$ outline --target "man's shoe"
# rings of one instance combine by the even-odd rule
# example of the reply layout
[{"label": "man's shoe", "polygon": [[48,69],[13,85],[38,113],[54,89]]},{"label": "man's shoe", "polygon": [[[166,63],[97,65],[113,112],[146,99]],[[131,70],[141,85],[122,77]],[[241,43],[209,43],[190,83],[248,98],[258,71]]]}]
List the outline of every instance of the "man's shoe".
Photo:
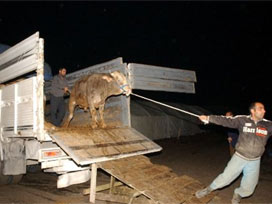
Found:
[{"label": "man's shoe", "polygon": [[238,194],[234,193],[233,197],[231,201],[232,204],[239,204],[241,200],[241,196]]},{"label": "man's shoe", "polygon": [[195,195],[197,198],[201,198],[204,197],[212,192],[212,188],[211,190],[210,186],[207,187],[201,190],[198,190],[195,194]]}]

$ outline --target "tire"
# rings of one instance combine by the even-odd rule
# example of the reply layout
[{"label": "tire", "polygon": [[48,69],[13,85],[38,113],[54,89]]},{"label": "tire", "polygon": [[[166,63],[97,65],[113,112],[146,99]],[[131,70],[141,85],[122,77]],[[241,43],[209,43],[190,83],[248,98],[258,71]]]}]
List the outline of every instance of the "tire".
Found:
[{"label": "tire", "polygon": [[30,173],[37,173],[41,171],[41,168],[40,164],[35,164],[33,165],[28,165],[26,168],[27,172]]},{"label": "tire", "polygon": [[3,162],[0,162],[0,185],[16,184],[18,184],[21,180],[23,176],[22,174],[20,175],[3,175]]}]

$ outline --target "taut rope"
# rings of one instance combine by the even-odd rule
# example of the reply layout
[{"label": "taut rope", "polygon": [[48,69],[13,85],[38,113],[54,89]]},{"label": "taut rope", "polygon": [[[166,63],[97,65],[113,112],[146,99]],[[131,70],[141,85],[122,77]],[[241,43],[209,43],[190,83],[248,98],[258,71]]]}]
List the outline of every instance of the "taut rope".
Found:
[{"label": "taut rope", "polygon": [[139,95],[134,93],[132,93],[130,94],[140,98],[150,101],[154,103],[156,103],[163,106],[179,111],[193,116],[195,117],[199,117],[199,115],[183,110],[169,105],[153,100]]}]

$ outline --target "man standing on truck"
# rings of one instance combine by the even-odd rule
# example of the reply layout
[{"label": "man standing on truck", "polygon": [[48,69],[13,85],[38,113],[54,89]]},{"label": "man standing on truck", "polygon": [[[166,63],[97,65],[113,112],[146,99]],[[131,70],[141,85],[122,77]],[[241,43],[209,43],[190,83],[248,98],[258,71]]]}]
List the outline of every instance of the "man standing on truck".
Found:
[{"label": "man standing on truck", "polygon": [[243,176],[241,182],[240,187],[236,188],[234,192],[232,200],[232,204],[236,204],[240,203],[241,198],[246,197],[252,195],[258,182],[260,166],[261,157],[264,152],[266,143],[268,139],[272,133],[272,122],[267,120],[263,118],[265,114],[265,110],[263,104],[259,102],[255,102],[250,105],[249,110],[251,114],[248,116],[242,116],[229,117],[212,115],[208,116],[204,115],[199,116],[200,121],[209,122],[231,128],[235,128],[239,130],[239,134],[238,141],[236,145],[236,151],[229,162],[224,170],[224,172],[217,176],[209,186],[201,190],[198,190],[195,194],[197,198],[201,198],[207,195],[213,191],[228,185],[234,180],[243,172]]},{"label": "man standing on truck", "polygon": [[66,107],[64,99],[64,95],[69,92],[67,79],[66,81],[66,68],[60,68],[59,70],[59,74],[55,76],[54,77],[52,81],[51,91],[50,100],[50,104],[51,122],[56,126],[60,126],[61,123],[65,115],[66,109]]}]

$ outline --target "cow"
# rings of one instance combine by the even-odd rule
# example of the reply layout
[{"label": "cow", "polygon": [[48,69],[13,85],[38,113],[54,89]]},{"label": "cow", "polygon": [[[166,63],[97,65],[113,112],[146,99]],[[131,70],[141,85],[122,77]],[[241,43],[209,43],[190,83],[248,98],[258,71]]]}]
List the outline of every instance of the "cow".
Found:
[{"label": "cow", "polygon": [[105,103],[108,97],[115,95],[126,94],[126,96],[129,96],[131,92],[131,88],[127,81],[125,75],[119,71],[115,71],[111,73],[94,73],[83,77],[76,81],[74,86],[71,91],[70,95],[69,104],[69,114],[67,118],[64,122],[62,127],[68,128],[70,122],[73,117],[74,110],[77,105],[81,108],[84,108],[85,112],[89,108],[91,116],[91,128],[98,128],[97,112],[97,108],[99,110],[100,120],[102,129],[106,127],[104,120],[104,109]]}]

